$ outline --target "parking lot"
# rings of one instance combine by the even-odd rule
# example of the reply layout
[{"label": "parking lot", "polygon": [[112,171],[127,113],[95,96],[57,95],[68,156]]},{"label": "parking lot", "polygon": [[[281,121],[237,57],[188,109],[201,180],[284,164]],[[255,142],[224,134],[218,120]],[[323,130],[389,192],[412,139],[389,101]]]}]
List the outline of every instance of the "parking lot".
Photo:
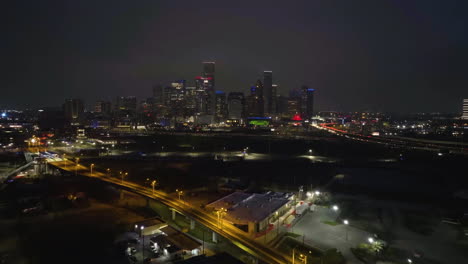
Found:
[{"label": "parking lot", "polygon": [[324,250],[335,248],[342,252],[343,256],[347,259],[349,264],[360,264],[361,262],[354,257],[350,250],[350,248],[367,241],[368,237],[372,235],[365,231],[349,226],[343,224],[331,225],[324,222],[333,223],[336,219],[336,214],[331,209],[323,207],[316,207],[316,211],[306,213],[295,225],[291,231],[302,236],[295,239],[303,242],[317,249]]}]

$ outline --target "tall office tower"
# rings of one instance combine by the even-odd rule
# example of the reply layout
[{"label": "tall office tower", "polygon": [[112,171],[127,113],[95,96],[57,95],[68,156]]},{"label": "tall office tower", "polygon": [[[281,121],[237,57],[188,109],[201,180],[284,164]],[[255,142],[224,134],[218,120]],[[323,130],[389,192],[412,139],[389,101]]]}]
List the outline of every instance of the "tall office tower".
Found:
[{"label": "tall office tower", "polygon": [[170,107],[171,103],[171,99],[172,87],[170,86],[165,86],[162,91],[163,95],[162,97],[163,99],[163,105],[169,107]]},{"label": "tall office tower", "polygon": [[180,80],[178,81],[172,82],[170,88],[171,86],[170,95],[170,100],[172,103],[177,102],[183,101],[185,97],[186,90],[185,89],[185,85],[186,81],[184,80]]},{"label": "tall office tower", "polygon": [[468,99],[464,99],[463,102],[463,110],[462,119],[467,120],[468,120]]},{"label": "tall office tower", "polygon": [[246,101],[247,105],[247,112],[248,116],[253,117],[263,117],[264,115],[264,102],[263,89],[263,85],[261,81],[257,80],[256,85],[251,87],[251,93],[248,97]]},{"label": "tall office tower", "polygon": [[203,77],[211,77],[213,78],[213,82],[214,84],[215,70],[215,62],[203,62]]},{"label": "tall office tower", "polygon": [[111,102],[105,101],[97,101],[95,105],[94,110],[95,113],[99,113],[103,115],[109,115],[111,112]]},{"label": "tall office tower", "polygon": [[119,96],[118,98],[117,96],[116,106],[116,110],[130,112],[135,113],[137,108],[137,100],[135,96]]},{"label": "tall office tower", "polygon": [[271,109],[270,114],[275,115],[278,113],[278,104],[277,100],[278,100],[277,96],[278,90],[278,85],[276,84],[272,84],[271,97]]},{"label": "tall office tower", "polygon": [[185,106],[186,114],[189,116],[191,116],[195,114],[197,109],[197,91],[195,86],[189,86],[185,87]]},{"label": "tall office tower", "polygon": [[298,98],[294,97],[290,97],[287,101],[287,113],[288,117],[292,117],[298,114],[300,114],[301,110],[301,106],[300,101]]},{"label": "tall office tower", "polygon": [[216,121],[220,122],[224,121],[227,115],[226,95],[225,92],[221,91],[216,91],[216,93],[215,98],[216,96],[215,113]]},{"label": "tall office tower", "polygon": [[173,115],[177,116],[181,116],[184,115],[185,101],[185,93],[186,95],[185,85],[186,81],[184,80],[180,80],[171,83],[169,94],[169,106],[171,111]]},{"label": "tall office tower", "polygon": [[272,98],[273,100],[272,93],[272,71],[264,71],[263,74],[263,79],[264,99],[264,113],[268,115],[268,114],[272,114]]},{"label": "tall office tower", "polygon": [[242,92],[230,92],[228,96],[228,118],[231,119],[235,119],[239,120],[243,118],[244,116],[244,106],[245,102],[244,95]]},{"label": "tall office tower", "polygon": [[288,113],[288,102],[289,98],[285,96],[279,95],[278,94],[276,99],[277,105],[277,114],[283,115]]},{"label": "tall office tower", "polygon": [[315,89],[310,88],[306,86],[302,86],[301,89],[301,101],[300,99],[301,117],[304,118],[311,118],[313,115],[314,97],[314,93]]},{"label": "tall office tower", "polygon": [[157,85],[153,86],[153,103],[157,105],[163,105],[164,103],[164,89],[162,85]]},{"label": "tall office tower", "polygon": [[214,115],[215,111],[215,93],[212,80],[213,80],[213,77],[207,77],[197,76],[195,82],[196,86],[197,98],[197,111],[202,115]]},{"label": "tall office tower", "polygon": [[82,100],[80,99],[67,99],[63,105],[63,109],[65,116],[65,118],[73,124],[74,123],[78,123],[82,120],[84,113],[84,104]]},{"label": "tall office tower", "polygon": [[197,81],[198,80],[203,83],[198,83],[199,85],[197,86],[203,86],[203,91],[204,89],[207,97],[205,101],[206,105],[207,104],[204,108],[206,109],[206,114],[210,115],[214,115],[215,113],[215,106],[216,102],[215,93],[215,62],[203,62],[203,74],[202,78],[197,77]]}]

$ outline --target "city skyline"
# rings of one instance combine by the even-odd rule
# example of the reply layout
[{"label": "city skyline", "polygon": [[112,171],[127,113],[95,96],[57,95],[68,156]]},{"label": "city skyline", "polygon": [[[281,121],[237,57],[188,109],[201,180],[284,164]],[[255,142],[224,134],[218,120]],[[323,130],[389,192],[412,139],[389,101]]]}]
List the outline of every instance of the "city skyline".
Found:
[{"label": "city skyline", "polygon": [[83,98],[89,109],[94,101],[114,99],[118,95],[133,95],[143,99],[149,96],[153,85],[180,79],[191,80],[200,73],[198,65],[202,61],[215,61],[217,68],[216,88],[226,92],[247,91],[256,79],[263,79],[261,73],[266,70],[273,71],[279,94],[287,94],[289,90],[305,84],[317,90],[316,108],[320,110],[352,111],[417,112],[460,112],[459,101],[468,96],[468,81],[466,64],[468,40],[466,32],[467,19],[462,11],[464,3],[429,1],[416,1],[409,3],[367,1],[358,6],[346,1],[327,3],[316,1],[299,2],[295,5],[288,5],[281,1],[246,3],[240,2],[238,7],[227,3],[210,2],[202,5],[198,3],[166,3],[155,1],[131,4],[120,2],[93,4],[81,2],[59,5],[40,3],[9,3],[4,45],[5,56],[1,63],[3,74],[1,108],[54,106],[61,104],[64,98]]},{"label": "city skyline", "polygon": [[10,1],[2,5],[0,83],[0,263],[76,263],[191,264],[348,264],[377,263],[442,264],[465,263],[468,258],[468,178],[465,174],[468,149],[468,1],[412,0],[304,0],[172,1],[162,0],[38,1]]}]

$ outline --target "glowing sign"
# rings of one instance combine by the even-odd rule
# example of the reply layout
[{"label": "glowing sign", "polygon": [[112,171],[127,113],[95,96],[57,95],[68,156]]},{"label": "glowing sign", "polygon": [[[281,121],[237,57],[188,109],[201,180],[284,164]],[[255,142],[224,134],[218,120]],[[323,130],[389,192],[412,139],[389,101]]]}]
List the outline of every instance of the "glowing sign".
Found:
[{"label": "glowing sign", "polygon": [[299,114],[295,114],[292,119],[294,121],[301,121],[302,119],[300,115]]},{"label": "glowing sign", "polygon": [[267,126],[269,125],[269,121],[267,120],[250,120],[249,123],[250,125],[261,126]]}]

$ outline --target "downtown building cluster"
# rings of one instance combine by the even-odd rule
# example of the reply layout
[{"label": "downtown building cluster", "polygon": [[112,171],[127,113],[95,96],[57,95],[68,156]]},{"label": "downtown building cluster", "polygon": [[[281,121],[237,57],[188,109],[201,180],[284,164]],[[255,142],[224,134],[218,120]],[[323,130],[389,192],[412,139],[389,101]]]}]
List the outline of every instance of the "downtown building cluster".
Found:
[{"label": "downtown building cluster", "polygon": [[253,86],[251,86],[248,94],[241,92],[231,92],[227,93],[216,88],[215,62],[203,62],[203,70],[200,76],[196,76],[191,80],[177,80],[165,85],[155,85],[152,90],[152,96],[140,102],[135,96],[117,96],[115,102],[103,101],[96,101],[93,111],[86,111],[82,99],[67,99],[63,106],[64,115],[72,126],[88,125],[92,127],[113,128],[136,128],[221,126],[268,126],[274,122],[306,120],[312,117],[314,109],[314,90],[305,86],[291,90],[288,97],[279,95],[278,90],[279,86],[273,83],[273,71],[264,71],[262,78],[257,80]]}]

